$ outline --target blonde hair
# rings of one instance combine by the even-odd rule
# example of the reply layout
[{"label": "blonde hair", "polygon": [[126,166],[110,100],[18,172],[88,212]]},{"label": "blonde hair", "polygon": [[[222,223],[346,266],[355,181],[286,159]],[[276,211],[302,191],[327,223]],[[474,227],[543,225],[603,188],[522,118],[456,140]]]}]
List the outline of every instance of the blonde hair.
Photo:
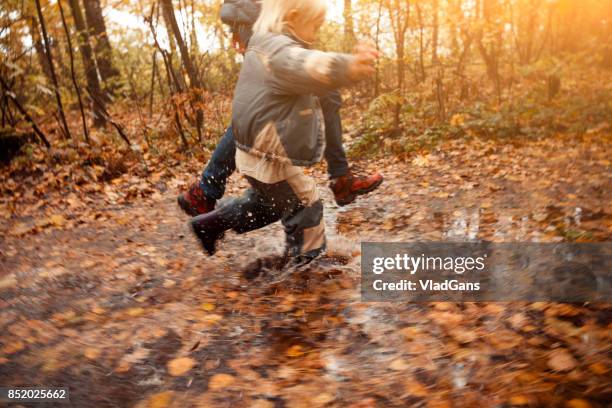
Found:
[{"label": "blonde hair", "polygon": [[254,32],[259,33],[271,32],[280,34],[286,31],[286,23],[285,19],[288,13],[294,9],[304,16],[304,22],[308,22],[313,21],[326,12],[327,8],[325,0],[263,0],[260,15],[254,26]]}]

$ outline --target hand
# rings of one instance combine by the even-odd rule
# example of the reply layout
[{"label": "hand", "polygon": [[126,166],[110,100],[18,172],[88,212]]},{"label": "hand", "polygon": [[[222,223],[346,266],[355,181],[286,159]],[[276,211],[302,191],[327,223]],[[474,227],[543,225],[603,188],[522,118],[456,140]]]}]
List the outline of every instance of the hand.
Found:
[{"label": "hand", "polygon": [[233,47],[238,53],[243,54],[246,52],[246,44],[244,44],[238,32],[239,31],[234,31],[232,37],[232,45]]},{"label": "hand", "polygon": [[353,51],[353,60],[349,66],[349,77],[353,80],[357,81],[370,76],[375,73],[374,63],[379,56],[379,52],[374,48],[367,44],[358,44]]},{"label": "hand", "polygon": [[371,41],[365,41],[359,43],[355,45],[352,51],[353,54],[357,54],[363,52],[374,52],[378,56],[379,53],[376,49],[376,45]]}]

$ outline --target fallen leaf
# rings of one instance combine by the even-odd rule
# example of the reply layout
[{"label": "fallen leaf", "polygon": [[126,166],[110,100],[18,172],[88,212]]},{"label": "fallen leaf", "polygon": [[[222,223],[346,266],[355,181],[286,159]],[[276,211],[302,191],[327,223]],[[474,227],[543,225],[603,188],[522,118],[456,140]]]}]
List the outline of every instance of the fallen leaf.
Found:
[{"label": "fallen leaf", "polygon": [[91,309],[91,312],[97,315],[102,315],[106,313],[106,310],[100,307],[96,306]]},{"label": "fallen leaf", "polygon": [[158,327],[151,331],[151,334],[152,338],[158,339],[162,337],[168,333],[168,331],[164,328]]},{"label": "fallen leaf", "polygon": [[606,365],[600,362],[589,365],[589,369],[594,373],[600,375],[606,374],[608,371],[608,369]]},{"label": "fallen leaf", "polygon": [[314,406],[324,406],[334,401],[335,397],[331,394],[327,392],[323,392],[314,397],[311,402],[312,402]]},{"label": "fallen leaf", "polygon": [[465,115],[460,114],[456,114],[452,116],[450,121],[450,125],[456,127],[460,127],[464,125],[465,123]]},{"label": "fallen leaf", "polygon": [[211,324],[215,324],[223,320],[223,316],[216,314],[211,314],[204,316],[202,319],[203,322]]},{"label": "fallen leaf", "polygon": [[552,370],[557,371],[570,371],[574,369],[578,364],[574,357],[565,349],[556,349],[551,352],[549,356],[548,365]]},{"label": "fallen leaf", "polygon": [[407,381],[405,388],[407,393],[412,396],[421,397],[425,397],[429,394],[425,386],[418,381],[414,380],[415,379],[411,379]]},{"label": "fallen leaf", "polygon": [[90,269],[96,266],[97,264],[97,262],[93,260],[89,259],[87,260],[83,260],[85,261],[81,262],[80,267],[85,270]]},{"label": "fallen leaf", "polygon": [[304,355],[305,353],[300,345],[294,345],[287,350],[286,354],[288,357],[292,357],[294,358],[299,357]]},{"label": "fallen leaf", "polygon": [[124,373],[130,370],[132,363],[126,360],[122,360],[118,363],[120,364],[113,370],[117,373]]},{"label": "fallen leaf", "polygon": [[363,400],[352,404],[347,407],[348,408],[376,408],[377,406],[377,402],[375,399],[371,398],[367,398]]},{"label": "fallen leaf", "polygon": [[217,308],[216,307],[214,304],[210,303],[204,303],[199,307],[203,310],[208,311],[213,311]]},{"label": "fallen leaf", "polygon": [[27,234],[35,229],[35,227],[34,226],[30,226],[26,224],[22,223],[19,223],[14,226],[13,227],[10,232],[10,235],[15,236],[22,236]]},{"label": "fallen leaf", "polygon": [[167,366],[169,374],[176,377],[185,375],[188,372],[195,366],[196,362],[192,358],[186,357],[174,359],[168,362]]},{"label": "fallen leaf", "polygon": [[19,340],[8,344],[2,348],[2,354],[4,354],[8,355],[16,353],[24,349],[25,347],[24,343]]},{"label": "fallen leaf", "polygon": [[174,392],[170,391],[165,391],[152,395],[147,402],[147,408],[164,408],[169,407],[174,397]]},{"label": "fallen leaf", "polygon": [[566,402],[565,405],[566,408],[591,408],[592,406],[588,401],[581,399],[573,399]]},{"label": "fallen leaf", "polygon": [[414,158],[412,162],[412,164],[418,167],[425,167],[429,166],[430,162],[429,156],[417,156],[419,157]]},{"label": "fallen leaf", "polygon": [[532,372],[524,371],[517,376],[517,378],[520,382],[525,384],[534,383],[538,380],[538,376]]},{"label": "fallen leaf", "polygon": [[446,400],[438,399],[434,399],[427,401],[427,408],[452,408],[452,406],[450,402]]},{"label": "fallen leaf", "polygon": [[144,314],[145,312],[146,311],[142,308],[131,308],[126,311],[126,314],[131,317],[138,317]]},{"label": "fallen leaf", "polygon": [[450,335],[456,340],[460,343],[464,344],[473,342],[478,339],[477,333],[473,330],[465,328],[458,328],[460,327],[450,330]]},{"label": "fallen leaf", "polygon": [[529,398],[524,395],[518,395],[510,398],[509,403],[513,406],[520,406],[529,405]]},{"label": "fallen leaf", "polygon": [[400,332],[407,340],[411,340],[415,338],[420,332],[419,328],[415,326],[410,326],[403,328]]},{"label": "fallen leaf", "polygon": [[399,358],[394,360],[393,360],[389,366],[392,370],[399,371],[403,371],[409,368],[409,365],[403,359]]},{"label": "fallen leaf", "polygon": [[99,349],[91,348],[86,348],[84,352],[84,356],[88,359],[91,360],[95,360],[99,357],[101,353]]},{"label": "fallen leaf", "polygon": [[512,317],[508,319],[509,322],[513,328],[519,330],[526,324],[527,320],[526,316],[522,313],[517,313],[512,316]]},{"label": "fallen leaf", "polygon": [[18,282],[16,277],[14,274],[10,274],[2,278],[0,278],[0,290],[7,289],[16,286]]},{"label": "fallen leaf", "polygon": [[382,226],[382,229],[386,231],[390,231],[394,229],[395,227],[395,221],[393,218],[389,218],[385,220]]},{"label": "fallen leaf", "polygon": [[274,408],[275,405],[271,401],[263,399],[258,399],[249,405],[249,408]]},{"label": "fallen leaf", "polygon": [[226,388],[230,386],[235,382],[235,378],[231,375],[227,374],[215,374],[210,380],[208,386],[209,390],[218,390]]},{"label": "fallen leaf", "polygon": [[57,227],[61,227],[65,225],[66,221],[66,220],[63,215],[59,214],[55,214],[48,218],[49,225],[52,225]]}]

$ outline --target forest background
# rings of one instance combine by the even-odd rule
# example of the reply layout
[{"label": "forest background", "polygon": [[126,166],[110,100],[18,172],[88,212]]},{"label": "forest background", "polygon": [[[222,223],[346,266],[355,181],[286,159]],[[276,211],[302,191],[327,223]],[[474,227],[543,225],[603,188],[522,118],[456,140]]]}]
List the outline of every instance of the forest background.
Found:
[{"label": "forest background", "polygon": [[[298,274],[271,271],[253,282],[248,272],[265,268],[265,258],[281,250],[283,234],[279,224],[245,235],[228,234],[214,258],[203,254],[175,200],[201,171],[230,120],[231,96],[243,58],[232,49],[231,34],[219,19],[220,0],[1,0],[0,11],[0,385],[17,386],[36,384],[69,384],[71,402],[78,407],[127,406],[372,407],[608,407],[610,399],[610,303],[369,303],[360,301],[360,242],[488,241],[493,242],[610,242],[612,235],[610,160],[612,104],[612,0],[333,0],[318,47],[349,52],[358,42],[372,42],[382,53],[373,78],[343,92],[344,141],[356,170],[384,173],[385,181],[376,191],[343,208],[334,204],[323,164],[307,170],[317,182],[323,199],[330,254],[345,254],[347,265],[325,256]],[[248,184],[237,174],[227,184],[227,196],[240,194]]]}]

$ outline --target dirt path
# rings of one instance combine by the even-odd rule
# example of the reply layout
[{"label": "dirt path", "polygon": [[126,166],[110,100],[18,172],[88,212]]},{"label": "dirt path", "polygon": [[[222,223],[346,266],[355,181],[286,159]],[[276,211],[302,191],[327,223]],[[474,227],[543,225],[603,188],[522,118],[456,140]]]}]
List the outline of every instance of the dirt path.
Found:
[{"label": "dirt path", "polygon": [[[71,406],[80,407],[225,407],[322,407],[327,406],[384,407],[604,406],[610,400],[609,361],[612,308],[608,305],[526,304],[365,304],[359,298],[359,256],[344,265],[326,258],[279,283],[271,283],[273,277],[250,282],[241,275],[249,261],[282,250],[282,231],[277,225],[245,236],[230,235],[214,258],[204,256],[186,226],[187,219],[174,204],[177,187],[188,179],[184,174],[165,180],[154,194],[127,204],[116,202],[117,190],[91,196],[88,205],[96,210],[85,212],[80,202],[66,201],[65,207],[44,208],[50,222],[36,224],[33,211],[1,221],[0,263],[0,385],[62,385],[70,387]],[[382,168],[387,180],[379,191],[341,210],[333,206],[320,169],[316,170],[325,192],[327,222],[331,248],[344,254],[355,254],[361,241],[455,240],[532,241],[568,240],[609,241],[612,231],[609,148],[602,144],[563,140],[525,143],[515,146],[483,141],[454,141],[432,155],[416,157],[411,163],[371,161],[361,163],[364,168]],[[239,191],[245,184],[235,177],[229,192]]]}]

